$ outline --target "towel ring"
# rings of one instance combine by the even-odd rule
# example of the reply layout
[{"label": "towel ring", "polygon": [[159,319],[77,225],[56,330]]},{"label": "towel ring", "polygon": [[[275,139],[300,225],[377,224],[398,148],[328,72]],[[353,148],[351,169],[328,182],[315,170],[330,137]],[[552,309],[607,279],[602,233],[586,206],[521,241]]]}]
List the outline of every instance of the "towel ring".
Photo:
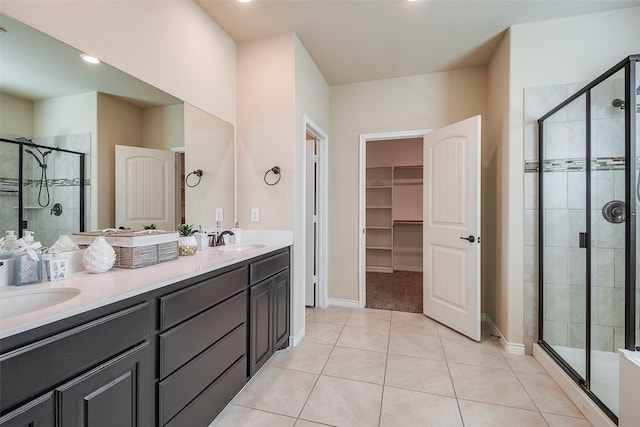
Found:
[{"label": "towel ring", "polygon": [[[203,172],[201,169],[199,169],[189,173],[185,179],[185,185],[189,187],[196,187],[200,183]],[[196,184],[190,185],[189,182],[189,177],[193,175],[197,176],[197,182],[194,183]]]},{"label": "towel ring", "polygon": [[[281,177],[280,168],[276,166],[266,171],[264,177],[264,181],[267,185],[272,186],[276,185],[280,181]],[[277,176],[276,180],[271,182],[267,181],[267,176],[270,172]]]}]

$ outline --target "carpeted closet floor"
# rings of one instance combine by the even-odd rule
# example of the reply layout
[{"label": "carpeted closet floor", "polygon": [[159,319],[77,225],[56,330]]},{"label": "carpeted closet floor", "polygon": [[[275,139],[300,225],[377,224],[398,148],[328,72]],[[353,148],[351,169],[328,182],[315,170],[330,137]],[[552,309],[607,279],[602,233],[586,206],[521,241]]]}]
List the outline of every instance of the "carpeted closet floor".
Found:
[{"label": "carpeted closet floor", "polygon": [[423,280],[423,274],[420,272],[412,272],[399,271],[392,273],[380,273],[366,272],[366,307],[380,309],[406,312],[423,313],[423,308],[422,286]]}]

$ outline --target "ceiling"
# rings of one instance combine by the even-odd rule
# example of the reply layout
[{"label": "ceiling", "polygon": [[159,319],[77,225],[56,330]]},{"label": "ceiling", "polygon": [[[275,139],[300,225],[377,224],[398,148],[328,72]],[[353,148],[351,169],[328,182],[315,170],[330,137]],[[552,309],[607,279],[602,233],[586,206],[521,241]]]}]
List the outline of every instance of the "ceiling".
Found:
[{"label": "ceiling", "polygon": [[336,85],[486,65],[490,60],[507,28],[512,25],[606,11],[640,5],[640,0],[419,0],[412,2],[401,0],[254,0],[249,3],[241,3],[236,0],[194,0],[237,43],[248,41],[287,32],[295,32],[329,84]]}]

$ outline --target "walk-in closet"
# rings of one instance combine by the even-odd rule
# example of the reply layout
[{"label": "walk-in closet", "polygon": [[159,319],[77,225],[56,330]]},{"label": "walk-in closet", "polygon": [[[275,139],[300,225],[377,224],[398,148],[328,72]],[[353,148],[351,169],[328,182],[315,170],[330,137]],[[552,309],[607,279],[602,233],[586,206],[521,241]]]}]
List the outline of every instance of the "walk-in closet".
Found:
[{"label": "walk-in closet", "polygon": [[423,222],[423,138],[409,138],[407,139],[368,141],[366,149],[366,241],[367,307],[415,312],[422,312],[422,273],[423,265],[422,244]]}]

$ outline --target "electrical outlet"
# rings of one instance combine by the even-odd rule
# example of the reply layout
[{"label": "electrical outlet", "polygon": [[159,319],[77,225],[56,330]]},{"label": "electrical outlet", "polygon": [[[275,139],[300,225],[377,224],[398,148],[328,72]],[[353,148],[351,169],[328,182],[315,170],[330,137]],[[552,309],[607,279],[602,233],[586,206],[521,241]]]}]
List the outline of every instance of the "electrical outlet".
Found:
[{"label": "electrical outlet", "polygon": [[260,220],[259,208],[251,208],[251,222],[258,223]]},{"label": "electrical outlet", "polygon": [[215,220],[218,221],[223,221],[224,214],[223,212],[223,208],[215,208]]}]

